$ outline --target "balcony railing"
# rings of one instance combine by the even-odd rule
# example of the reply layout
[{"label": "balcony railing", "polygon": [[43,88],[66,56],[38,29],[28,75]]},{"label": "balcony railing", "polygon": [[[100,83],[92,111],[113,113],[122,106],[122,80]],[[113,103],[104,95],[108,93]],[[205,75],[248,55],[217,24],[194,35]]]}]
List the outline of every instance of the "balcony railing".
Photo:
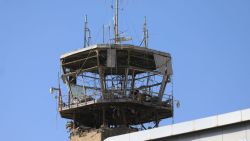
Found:
[{"label": "balcony railing", "polygon": [[152,94],[141,93],[134,91],[132,94],[130,89],[125,94],[120,92],[125,92],[122,90],[113,90],[112,92],[107,91],[106,93],[102,95],[99,91],[99,93],[95,93],[91,95],[86,95],[84,94],[76,96],[72,94],[62,96],[58,102],[59,106],[59,111],[74,108],[85,106],[98,103],[110,103],[125,102],[129,102],[137,104],[142,104],[150,106],[157,106],[169,108],[172,108],[173,102],[173,97],[174,96],[165,94],[162,100],[163,101],[159,101],[159,97],[158,96],[151,93]]}]

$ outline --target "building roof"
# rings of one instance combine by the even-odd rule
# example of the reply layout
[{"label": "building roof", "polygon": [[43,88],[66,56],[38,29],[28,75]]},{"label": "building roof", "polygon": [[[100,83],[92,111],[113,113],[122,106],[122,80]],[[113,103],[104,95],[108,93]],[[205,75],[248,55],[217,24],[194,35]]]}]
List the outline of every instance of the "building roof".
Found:
[{"label": "building roof", "polygon": [[[60,56],[61,59],[66,58],[72,55],[87,51],[94,49],[105,49],[112,48],[112,47],[117,45],[115,44],[96,44],[85,48],[81,48],[71,52],[66,53]],[[135,49],[135,50],[151,52],[155,54],[157,54],[168,57],[172,57],[171,56],[170,54],[165,52],[159,51],[153,49],[137,46],[132,45],[128,44],[117,44],[118,47],[116,48],[125,49]]]},{"label": "building roof", "polygon": [[194,120],[175,124],[147,130],[132,133],[111,137],[108,138],[104,141],[135,141],[152,140],[156,139],[169,137],[182,134],[194,132],[208,129],[213,128],[234,124],[247,121],[250,121],[250,108],[233,112],[204,118]]}]

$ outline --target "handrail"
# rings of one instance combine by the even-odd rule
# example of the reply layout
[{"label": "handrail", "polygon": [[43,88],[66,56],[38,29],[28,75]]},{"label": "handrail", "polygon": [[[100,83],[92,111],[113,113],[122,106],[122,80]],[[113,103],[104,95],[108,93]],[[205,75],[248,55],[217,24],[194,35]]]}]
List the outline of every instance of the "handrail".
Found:
[{"label": "handrail", "polygon": [[[84,95],[87,97],[83,99],[79,99],[75,97],[69,104],[65,104],[69,102],[64,102],[62,98],[62,100],[60,100],[59,106],[61,106],[60,111],[64,108],[68,107],[69,108],[76,108],[76,107],[88,105],[89,103],[93,104],[94,103],[113,102],[132,102],[136,103],[154,105],[156,106],[171,107],[172,109],[173,105],[173,96],[171,95],[166,95],[165,93],[166,99],[167,100],[159,102],[157,99],[158,98],[157,96],[153,96],[142,94],[137,95],[139,96],[134,97],[130,95],[122,95],[118,96],[112,95],[108,95],[106,99],[102,99],[102,97],[101,97],[98,99],[93,98],[89,95]],[[66,101],[67,101],[67,99],[63,99]],[[156,99],[154,99],[155,97]]]}]

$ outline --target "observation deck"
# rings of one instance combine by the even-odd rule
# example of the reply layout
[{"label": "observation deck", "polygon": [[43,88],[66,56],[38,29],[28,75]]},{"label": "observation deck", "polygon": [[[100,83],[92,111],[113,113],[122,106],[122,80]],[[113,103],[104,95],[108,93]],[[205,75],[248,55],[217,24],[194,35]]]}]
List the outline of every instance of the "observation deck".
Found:
[{"label": "observation deck", "polygon": [[63,73],[61,77],[63,81],[67,86],[68,90],[68,94],[59,96],[59,111],[62,117],[76,121],[80,124],[90,127],[94,127],[98,128],[103,125],[113,126],[122,125],[136,125],[150,122],[154,122],[158,123],[160,119],[172,117],[173,109],[173,96],[170,94],[168,95],[164,93],[166,86],[171,80],[172,71],[171,54],[133,45],[123,44],[98,44],[86,48],[82,48],[78,50],[65,54],[60,57],[62,72]]}]

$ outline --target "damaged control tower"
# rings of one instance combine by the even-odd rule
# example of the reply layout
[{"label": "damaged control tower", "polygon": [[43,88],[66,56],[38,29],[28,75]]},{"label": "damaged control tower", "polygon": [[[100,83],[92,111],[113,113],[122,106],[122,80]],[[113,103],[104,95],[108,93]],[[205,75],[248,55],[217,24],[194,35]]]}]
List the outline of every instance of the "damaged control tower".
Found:
[{"label": "damaged control tower", "polygon": [[[90,140],[99,141],[103,140],[108,137],[149,128],[143,125],[150,122],[155,125],[152,127],[158,127],[160,120],[173,116],[173,94],[168,95],[164,93],[167,85],[171,80],[172,71],[171,54],[147,48],[147,37],[146,22],[144,25],[144,40],[145,46],[139,46],[121,43],[127,38],[119,36],[118,29],[118,0],[116,0],[116,12],[114,28],[114,36],[113,43],[92,45],[86,44],[86,47],[62,55],[60,58],[62,72],[61,77],[64,83],[67,87],[67,93],[62,95],[61,88],[52,88],[52,90],[58,90],[58,107],[61,117],[71,120],[67,123],[67,127],[70,132],[70,140],[75,141],[86,141]],[[89,31],[86,24],[88,22],[85,18],[85,32],[87,32]],[[85,33],[85,42],[87,44],[86,35],[88,34]]]}]

